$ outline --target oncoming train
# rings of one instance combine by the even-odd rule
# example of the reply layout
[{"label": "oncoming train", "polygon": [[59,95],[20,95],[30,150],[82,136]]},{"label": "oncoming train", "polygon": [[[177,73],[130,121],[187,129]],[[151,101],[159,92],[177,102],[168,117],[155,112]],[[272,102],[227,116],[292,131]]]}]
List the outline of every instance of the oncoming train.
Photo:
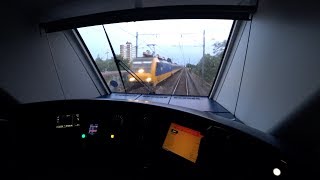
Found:
[{"label": "oncoming train", "polygon": [[[169,62],[165,60],[162,60],[156,57],[140,57],[133,59],[131,63],[131,70],[143,81],[147,83],[149,83],[155,86],[162,81],[166,79],[178,71],[181,70],[182,67],[176,64]],[[133,83],[138,81],[133,77],[134,76],[128,75],[128,76],[129,82]]]}]

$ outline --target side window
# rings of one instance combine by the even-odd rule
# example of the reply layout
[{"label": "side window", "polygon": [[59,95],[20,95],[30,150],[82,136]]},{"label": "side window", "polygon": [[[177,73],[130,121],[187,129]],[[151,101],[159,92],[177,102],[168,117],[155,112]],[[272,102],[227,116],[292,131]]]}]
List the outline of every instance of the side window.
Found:
[{"label": "side window", "polygon": [[161,63],[159,62],[157,62],[156,67],[156,75],[157,75],[161,74],[163,68]]}]

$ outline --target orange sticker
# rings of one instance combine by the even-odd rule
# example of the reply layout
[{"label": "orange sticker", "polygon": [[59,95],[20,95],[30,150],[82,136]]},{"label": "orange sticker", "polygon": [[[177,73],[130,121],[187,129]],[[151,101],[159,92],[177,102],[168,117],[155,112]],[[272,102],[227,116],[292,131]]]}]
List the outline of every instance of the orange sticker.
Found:
[{"label": "orange sticker", "polygon": [[165,149],[174,153],[178,155],[195,163],[197,159],[201,138],[203,137],[200,132],[180,125],[173,123],[171,123],[170,127],[163,145],[163,149]]}]

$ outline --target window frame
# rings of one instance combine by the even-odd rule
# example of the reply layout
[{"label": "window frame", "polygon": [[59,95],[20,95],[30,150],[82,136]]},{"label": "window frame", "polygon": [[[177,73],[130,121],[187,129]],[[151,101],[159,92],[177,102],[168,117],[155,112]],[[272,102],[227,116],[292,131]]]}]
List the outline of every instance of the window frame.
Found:
[{"label": "window frame", "polygon": [[94,71],[93,73],[97,75],[98,79],[102,85],[104,90],[106,91],[106,94],[103,95],[111,94],[112,92],[99,69],[97,65],[94,61],[94,59],[92,55],[84,41],[82,37],[77,29],[73,29],[72,31],[73,31],[76,38],[78,39],[79,43],[80,44],[82,49],[87,55],[86,57],[87,57],[89,65],[91,66]]}]

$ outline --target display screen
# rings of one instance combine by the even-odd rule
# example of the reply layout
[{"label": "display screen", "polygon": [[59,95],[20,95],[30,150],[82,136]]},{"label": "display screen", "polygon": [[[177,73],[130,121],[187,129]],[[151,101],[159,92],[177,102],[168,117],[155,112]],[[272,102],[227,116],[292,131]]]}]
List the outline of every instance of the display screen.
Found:
[{"label": "display screen", "polygon": [[98,131],[98,124],[90,124],[88,134],[93,135],[95,135]]},{"label": "display screen", "polygon": [[62,115],[58,115],[56,119],[56,128],[63,128],[76,127],[80,126],[79,114],[66,114]]},{"label": "display screen", "polygon": [[201,138],[203,137],[200,132],[180,125],[173,123],[171,123],[171,124],[164,142],[163,145],[163,149],[170,151],[186,159],[195,163],[197,159]]}]

